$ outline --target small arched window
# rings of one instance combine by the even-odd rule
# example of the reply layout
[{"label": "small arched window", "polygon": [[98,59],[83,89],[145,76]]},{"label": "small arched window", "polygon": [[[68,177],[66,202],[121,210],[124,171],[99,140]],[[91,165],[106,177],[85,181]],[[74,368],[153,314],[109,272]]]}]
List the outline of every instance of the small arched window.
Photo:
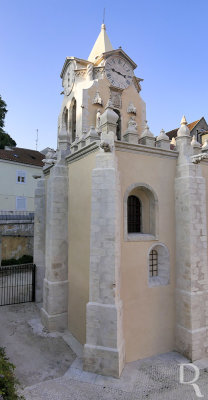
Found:
[{"label": "small arched window", "polygon": [[68,110],[66,109],[64,113],[64,122],[66,131],[68,132]]},{"label": "small arched window", "polygon": [[153,249],[155,250],[151,250],[149,254],[149,275],[150,279],[152,277],[158,276],[158,255],[157,250]]},{"label": "small arched window", "polygon": [[141,232],[141,203],[138,197],[132,195],[128,197],[128,205],[127,203],[128,211],[128,233],[137,233]]},{"label": "small arched window", "polygon": [[116,134],[117,140],[121,140],[121,118],[120,111],[116,109],[112,110],[117,114],[119,118],[118,117],[117,123]]},{"label": "small arched window", "polygon": [[148,253],[148,283],[149,287],[160,286],[168,285],[170,280],[170,260],[168,248],[164,244],[160,243],[156,244],[158,245],[153,245],[150,249]]},{"label": "small arched window", "polygon": [[76,138],[76,101],[75,98],[73,103],[72,110],[72,142],[74,142]]}]

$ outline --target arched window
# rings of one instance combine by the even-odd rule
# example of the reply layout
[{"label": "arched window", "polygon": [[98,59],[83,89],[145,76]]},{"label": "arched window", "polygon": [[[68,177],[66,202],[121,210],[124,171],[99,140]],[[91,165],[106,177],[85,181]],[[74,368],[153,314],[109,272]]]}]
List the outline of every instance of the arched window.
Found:
[{"label": "arched window", "polygon": [[117,126],[116,133],[117,140],[121,140],[121,118],[120,111],[116,109],[112,110],[117,114],[119,118],[118,118],[117,122]]},{"label": "arched window", "polygon": [[63,111],[62,118],[61,130],[65,132],[68,132],[69,128],[68,123],[68,109],[65,107]]},{"label": "arched window", "polygon": [[149,276],[152,277],[158,276],[158,254],[156,250],[151,250],[149,254]]},{"label": "arched window", "polygon": [[68,132],[68,110],[66,109],[64,113],[64,122],[66,131]]},{"label": "arched window", "polygon": [[132,195],[128,197],[128,205],[127,203],[128,211],[128,233],[137,233],[141,232],[141,203],[138,197]]},{"label": "arched window", "polygon": [[74,142],[76,138],[76,101],[74,98],[72,109],[72,142]]},{"label": "arched window", "polygon": [[148,283],[149,287],[168,285],[170,281],[170,260],[168,248],[163,243],[159,243],[155,245],[154,245],[149,249],[148,256]]},{"label": "arched window", "polygon": [[[148,184],[144,183],[134,183],[129,186],[126,191],[124,195],[124,239],[127,241],[134,241],[153,240],[158,239],[158,200],[157,196],[155,192]],[[135,217],[137,213],[138,217]]]}]

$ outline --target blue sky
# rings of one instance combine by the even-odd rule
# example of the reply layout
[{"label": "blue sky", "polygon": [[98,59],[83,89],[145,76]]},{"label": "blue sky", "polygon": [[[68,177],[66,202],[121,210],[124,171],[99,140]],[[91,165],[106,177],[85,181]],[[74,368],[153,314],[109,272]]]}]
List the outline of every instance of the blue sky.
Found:
[{"label": "blue sky", "polygon": [[0,28],[1,39],[0,66],[0,93],[8,106],[5,129],[16,141],[19,147],[35,148],[36,129],[39,129],[38,150],[48,146],[56,148],[57,138],[57,120],[62,101],[60,73],[66,56],[74,56],[87,59],[93,45],[100,31],[104,6],[106,10],[105,21],[109,37],[114,48],[121,46],[137,64],[136,75],[144,79],[141,94],[147,106],[147,118],[151,130],[156,136],[163,127],[167,131],[177,127],[184,113],[189,123],[204,116],[208,120],[208,44],[208,33],[207,26],[208,0],[156,1],[152,0],[110,1],[99,2],[94,0],[90,1],[52,0],[0,0],[1,23]]}]

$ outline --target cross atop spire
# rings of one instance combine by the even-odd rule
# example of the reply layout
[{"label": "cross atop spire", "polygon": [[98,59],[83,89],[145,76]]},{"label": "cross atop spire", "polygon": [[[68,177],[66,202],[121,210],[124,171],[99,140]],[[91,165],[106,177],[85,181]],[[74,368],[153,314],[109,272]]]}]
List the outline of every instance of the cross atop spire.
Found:
[{"label": "cross atop spire", "polygon": [[113,48],[110,41],[106,31],[106,27],[104,23],[101,26],[101,31],[96,41],[90,54],[88,58],[88,61],[93,62],[95,62],[96,58],[102,54],[102,53],[113,50]]}]

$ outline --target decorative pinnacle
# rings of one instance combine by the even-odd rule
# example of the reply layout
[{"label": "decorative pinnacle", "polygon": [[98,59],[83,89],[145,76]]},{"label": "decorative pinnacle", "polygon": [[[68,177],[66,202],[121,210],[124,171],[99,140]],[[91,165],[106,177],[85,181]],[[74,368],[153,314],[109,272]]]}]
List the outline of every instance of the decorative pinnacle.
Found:
[{"label": "decorative pinnacle", "polygon": [[196,139],[196,135],[193,135],[193,137],[191,143],[192,147],[196,147],[200,148],[201,147],[200,144]]},{"label": "decorative pinnacle", "polygon": [[146,119],[145,123],[145,127],[144,130],[141,135],[141,138],[146,137],[154,137],[154,136],[150,130]]},{"label": "decorative pinnacle", "polygon": [[157,141],[162,139],[165,140],[169,141],[169,138],[166,134],[164,129],[163,128],[160,132],[159,136],[157,137]]},{"label": "decorative pinnacle", "polygon": [[185,115],[183,115],[183,116],[180,123],[182,125],[187,125],[187,123]]},{"label": "decorative pinnacle", "polygon": [[177,132],[177,137],[188,136],[190,136],[190,131],[187,125],[187,122],[185,116],[183,115],[182,119],[180,125],[181,123],[181,125]]}]

